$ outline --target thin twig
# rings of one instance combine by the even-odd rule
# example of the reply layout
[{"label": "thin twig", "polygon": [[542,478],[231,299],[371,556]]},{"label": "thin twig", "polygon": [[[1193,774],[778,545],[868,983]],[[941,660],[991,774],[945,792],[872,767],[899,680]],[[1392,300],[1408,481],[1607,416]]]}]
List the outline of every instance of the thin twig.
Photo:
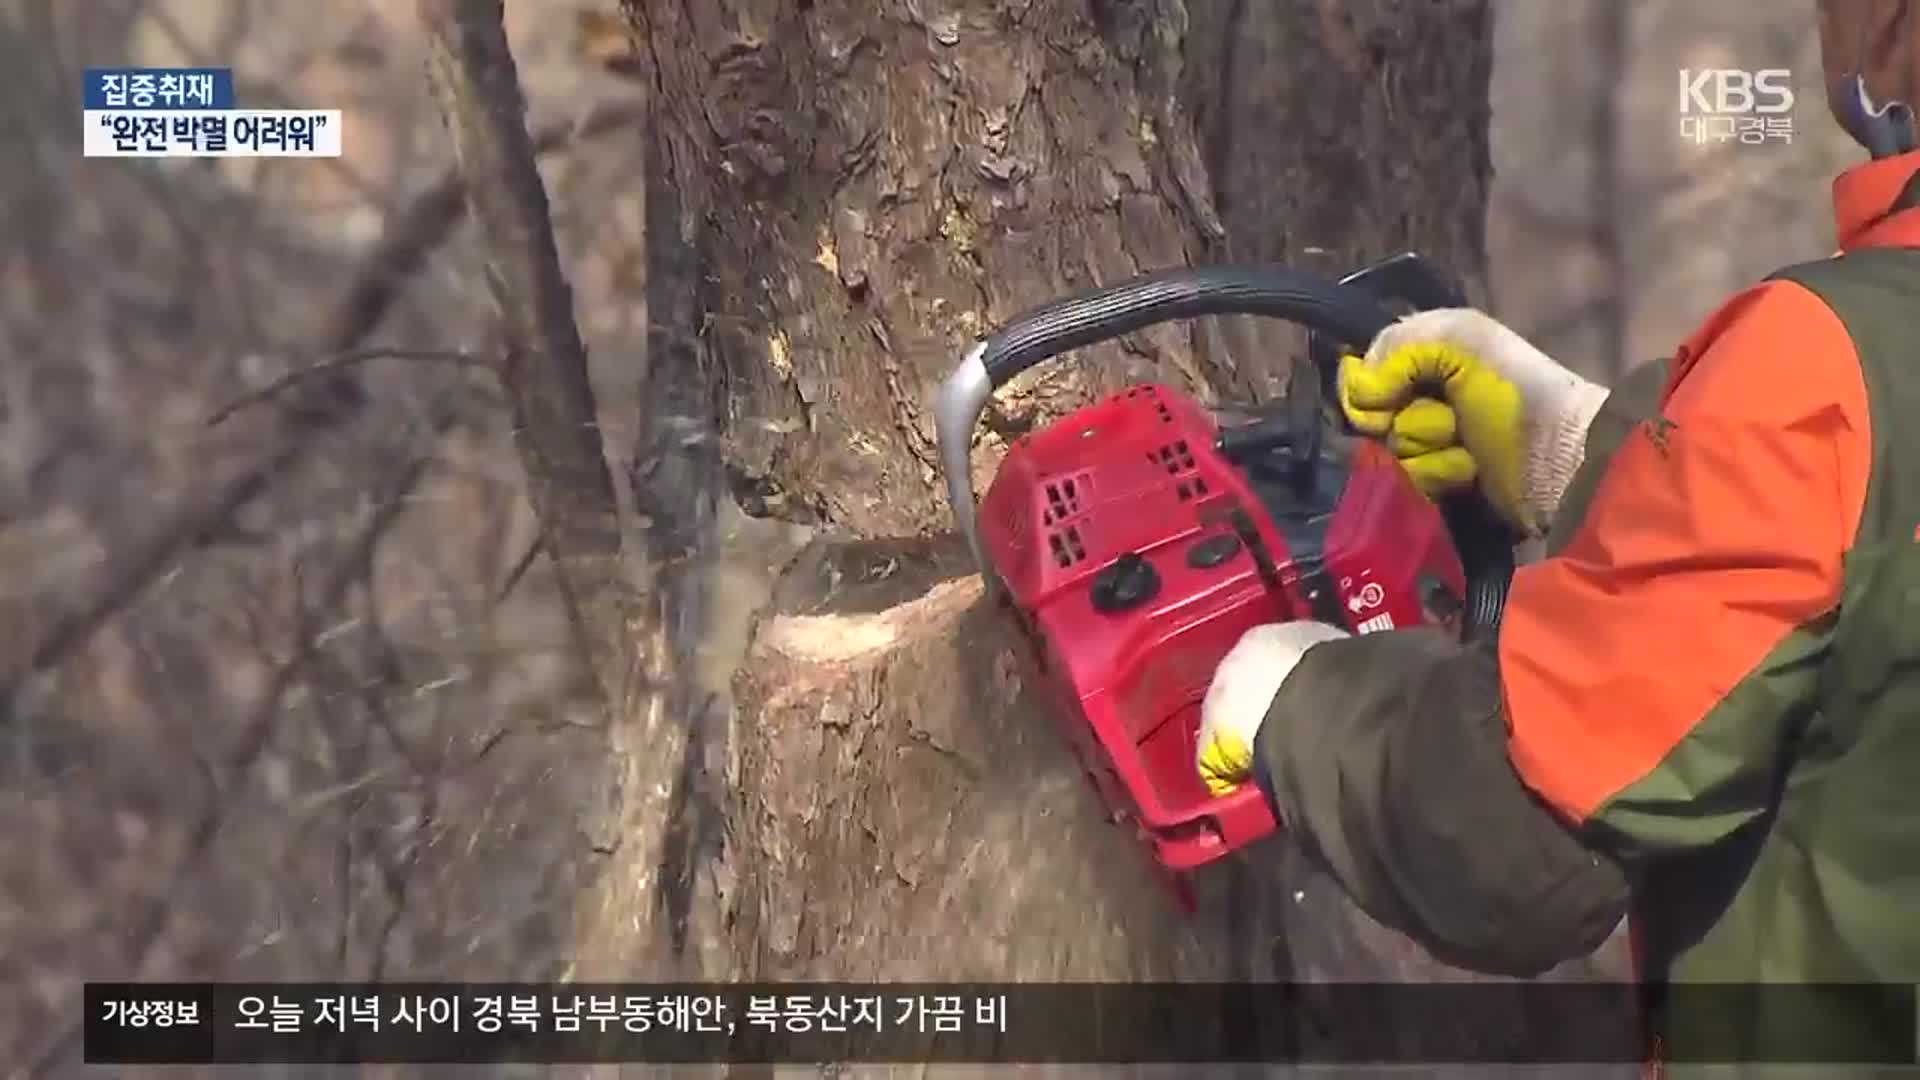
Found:
[{"label": "thin twig", "polygon": [[[58,665],[136,598],[183,553],[218,535],[237,511],[302,460],[321,429],[340,426],[358,412],[361,394],[346,372],[332,372],[333,377],[303,383],[314,399],[330,398],[336,406],[318,410],[322,424],[291,425],[277,434],[273,444],[206,494],[182,506],[120,558],[76,604],[56,617],[29,651],[23,667],[0,674],[0,726],[13,722],[15,696],[28,678]],[[457,168],[449,168],[440,179],[412,199],[397,213],[346,289],[321,339],[318,355],[339,355],[355,349],[381,323],[398,298],[402,285],[450,235],[465,212],[465,185]],[[597,103],[574,117],[546,125],[533,141],[536,152],[547,152],[635,124],[645,117],[644,104],[628,100]]]},{"label": "thin twig", "polygon": [[495,598],[495,603],[506,600],[532,566],[545,547],[543,538],[536,536],[529,544],[525,552],[521,555],[498,588]]},{"label": "thin twig", "polygon": [[[318,603],[307,611],[293,653],[277,669],[218,764],[210,769],[212,783],[206,799],[187,832],[186,846],[161,892],[129,917],[117,920],[136,957],[128,975],[138,978],[148,963],[184,888],[193,881],[236,800],[231,797],[233,788],[248,774],[268,744],[283,712],[282,703],[320,647],[315,643],[321,629],[333,621],[329,616],[361,578],[368,550],[377,545],[409,504],[406,496],[418,486],[433,458],[423,455],[398,474],[348,552],[323,582]],[[75,1021],[51,1038],[26,1071],[26,1075],[44,1074],[69,1056],[84,1027]]]},{"label": "thin twig", "polygon": [[290,371],[262,387],[239,396],[214,411],[203,423],[208,427],[217,426],[240,410],[269,399],[309,379],[375,360],[387,359],[433,362],[491,368],[491,362],[487,357],[464,351],[386,347],[369,347],[338,354]]}]

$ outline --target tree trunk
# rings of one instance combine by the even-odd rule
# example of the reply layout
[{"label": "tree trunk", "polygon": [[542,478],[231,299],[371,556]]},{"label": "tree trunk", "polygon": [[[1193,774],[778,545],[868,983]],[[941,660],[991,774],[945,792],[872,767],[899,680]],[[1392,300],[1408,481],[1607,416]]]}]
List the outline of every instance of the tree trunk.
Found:
[{"label": "tree trunk", "polygon": [[[679,215],[648,238],[686,257],[680,302],[699,324],[663,327],[701,358],[652,364],[650,380],[711,378],[730,482],[750,514],[816,523],[821,533],[776,586],[734,685],[736,701],[696,774],[721,819],[698,856],[675,870],[699,939],[730,941],[727,975],[743,978],[1415,978],[1446,974],[1410,944],[1368,922],[1278,839],[1201,875],[1201,914],[1181,916],[1124,830],[1110,826],[1026,681],[997,613],[984,603],[937,491],[929,396],[975,338],[1031,304],[1150,269],[1228,259],[1274,259],[1335,273],[1405,248],[1420,249],[1481,292],[1489,63],[1486,0],[1244,3],[1224,0],[625,0],[669,175],[653,177],[650,199],[670,188]],[[1010,436],[1130,380],[1158,377],[1207,397],[1269,393],[1284,382],[1292,333],[1192,324],[1155,328],[1018,381],[1001,394],[976,447],[976,482],[983,487]]]}]

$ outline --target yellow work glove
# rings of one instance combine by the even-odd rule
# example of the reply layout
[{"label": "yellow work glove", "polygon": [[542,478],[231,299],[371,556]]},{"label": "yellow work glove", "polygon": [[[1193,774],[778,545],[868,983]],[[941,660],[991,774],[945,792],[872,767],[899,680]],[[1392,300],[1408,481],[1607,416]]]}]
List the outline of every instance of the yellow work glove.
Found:
[{"label": "yellow work glove", "polygon": [[1263,624],[1247,631],[1227,654],[1215,672],[1202,704],[1202,720],[1196,747],[1196,767],[1211,793],[1217,796],[1231,791],[1252,773],[1254,740],[1284,679],[1313,645],[1349,636],[1346,631],[1329,624],[1310,621]]},{"label": "yellow work glove", "polygon": [[1346,357],[1339,368],[1341,408],[1359,431],[1384,438],[1419,487],[1433,497],[1463,489],[1477,482],[1490,503],[1509,523],[1531,536],[1544,532],[1568,484],[1584,458],[1585,432],[1609,392],[1560,365],[1483,311],[1460,308],[1420,312],[1392,324],[1373,341],[1364,357]]}]

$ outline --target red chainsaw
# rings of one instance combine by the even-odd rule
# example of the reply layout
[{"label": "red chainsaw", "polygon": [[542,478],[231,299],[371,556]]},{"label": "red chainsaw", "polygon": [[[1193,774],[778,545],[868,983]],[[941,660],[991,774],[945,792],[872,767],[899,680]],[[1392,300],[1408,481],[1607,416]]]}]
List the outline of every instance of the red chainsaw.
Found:
[{"label": "red chainsaw", "polygon": [[[1194,768],[1200,704],[1217,665],[1245,631],[1259,623],[1312,618],[1361,633],[1439,623],[1469,638],[1495,630],[1513,566],[1513,536],[1476,494],[1438,506],[1419,492],[1384,445],[1354,434],[1328,405],[1342,351],[1361,351],[1402,309],[1464,306],[1461,291],[1410,252],[1334,281],[1280,266],[1193,267],[1157,273],[1057,301],[1024,314],[976,345],[940,389],[936,407],[937,435],[950,506],[994,597],[1009,610],[1068,738],[1114,822],[1131,822],[1191,908],[1186,873],[1273,832],[1275,818],[1255,784],[1215,798]],[[1135,385],[1015,439],[976,509],[968,456],[974,430],[994,392],[1017,375],[1064,353],[1164,322],[1210,315],[1255,315],[1289,320],[1307,327],[1313,377],[1293,377],[1281,402],[1253,409],[1210,409],[1167,385]]]}]

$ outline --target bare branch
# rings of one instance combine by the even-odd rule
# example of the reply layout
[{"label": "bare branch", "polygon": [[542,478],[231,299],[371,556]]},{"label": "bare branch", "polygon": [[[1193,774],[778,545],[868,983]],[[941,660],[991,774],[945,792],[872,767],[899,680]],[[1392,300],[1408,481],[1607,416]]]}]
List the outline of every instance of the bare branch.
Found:
[{"label": "bare branch", "polygon": [[[292,654],[276,669],[217,765],[210,765],[207,797],[187,832],[187,846],[169,875],[167,885],[134,912],[118,920],[136,958],[131,973],[135,978],[146,968],[174,910],[176,899],[197,874],[234,803],[230,791],[251,769],[271,740],[285,699],[319,649],[319,635],[362,574],[368,558],[407,506],[407,497],[424,477],[433,458],[423,455],[396,474],[348,552],[335,565],[322,584],[318,601],[306,611]],[[26,1071],[31,1075],[46,1073],[71,1056],[83,1026],[73,1022],[50,1037]],[[434,426],[442,430],[445,418]]]},{"label": "bare branch", "polygon": [[[693,571],[712,520],[711,493],[718,488],[710,379],[696,335],[703,292],[696,247],[684,235],[664,164],[665,138],[651,126],[646,177],[648,296],[653,318],[679,334],[649,334],[646,432],[631,467],[636,507],[650,522],[629,544],[602,445],[585,357],[555,246],[544,187],[527,144],[520,92],[498,0],[420,0],[437,86],[487,255],[488,282],[501,317],[507,347],[501,377],[515,415],[515,434],[542,540],[607,701],[619,792],[602,831],[620,837],[622,865],[643,871],[603,875],[581,907],[594,919],[616,916],[636,961],[701,965],[706,957],[684,949],[688,910],[674,898],[687,893],[694,862],[678,853],[701,846],[682,836],[691,817],[688,760],[705,761],[706,736],[696,737],[686,657],[700,616],[701,576]],[[649,565],[648,596],[631,587],[623,568],[628,555]],[[670,290],[674,303],[663,309],[652,302]]]},{"label": "bare branch", "polygon": [[[1595,226],[1595,248],[1604,272],[1602,303],[1609,316],[1599,325],[1602,338],[1598,360],[1610,383],[1620,373],[1625,340],[1624,310],[1630,294],[1627,264],[1626,239],[1619,219],[1623,184],[1621,110],[1617,93],[1594,94],[1589,117],[1589,135],[1593,148],[1592,210]],[[1631,39],[1631,9],[1624,5],[1602,5],[1593,16],[1598,20],[1592,47],[1596,62],[1609,71],[1624,69]]]},{"label": "bare branch", "polygon": [[[335,371],[302,383],[294,413],[310,419],[278,433],[276,442],[200,497],[180,507],[111,566],[75,604],[57,617],[28,652],[22,669],[0,673],[0,724],[9,723],[15,693],[28,677],[56,666],[134,599],[184,553],[219,535],[240,508],[305,458],[313,435],[349,421],[364,403],[360,389],[347,372]],[[344,354],[356,348],[381,323],[396,301],[402,286],[447,239],[464,212],[465,186],[457,169],[450,169],[396,214],[343,293],[315,351],[319,355]],[[560,149],[575,142],[630,126],[644,115],[643,106],[628,100],[593,104],[577,116],[546,126],[533,144],[540,153]]]},{"label": "bare branch", "polygon": [[421,0],[419,11],[429,39],[430,64],[485,255],[489,291],[500,316],[506,351],[500,375],[514,415],[515,443],[523,464],[530,500],[587,654],[610,705],[619,706],[631,677],[629,591],[624,575],[618,501],[604,456],[584,347],[574,316],[571,289],[561,268],[544,186],[524,119],[526,109],[497,1]]},{"label": "bare branch", "polygon": [[237,397],[215,410],[204,422],[207,427],[217,426],[240,410],[270,399],[308,379],[329,374],[373,360],[388,359],[437,362],[484,367],[492,366],[487,357],[461,351],[373,347],[350,351],[297,368],[264,386]]},{"label": "bare branch", "polygon": [[[324,355],[348,351],[370,334],[390,306],[392,289],[415,273],[428,254],[440,247],[465,212],[466,189],[463,174],[455,167],[414,198],[365,261],[342,302],[331,333],[326,336],[317,352]],[[544,126],[534,143],[536,153],[546,153],[579,141],[633,125],[644,116],[643,105],[629,101],[609,101],[590,106],[578,116]]]},{"label": "bare branch", "polygon": [[496,602],[505,600],[512,593],[524,576],[529,571],[544,547],[543,539],[536,537],[527,547],[525,551],[516,561],[496,591]]},{"label": "bare branch", "polygon": [[296,462],[303,446],[288,439],[225,480],[202,499],[180,510],[115,564],[85,598],[54,621],[29,652],[24,670],[11,674],[0,690],[0,702],[6,705],[0,723],[11,719],[11,697],[25,678],[54,666],[91,637],[104,623],[134,599],[182,553],[219,534],[236,511]]}]

